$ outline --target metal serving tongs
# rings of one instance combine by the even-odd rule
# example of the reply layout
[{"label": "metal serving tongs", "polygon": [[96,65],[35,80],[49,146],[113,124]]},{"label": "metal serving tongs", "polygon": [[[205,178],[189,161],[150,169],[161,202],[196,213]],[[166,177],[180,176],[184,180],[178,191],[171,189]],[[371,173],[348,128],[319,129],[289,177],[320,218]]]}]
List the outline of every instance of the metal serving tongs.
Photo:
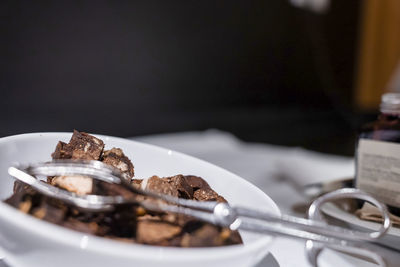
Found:
[{"label": "metal serving tongs", "polygon": [[[391,225],[388,211],[385,205],[369,195],[357,189],[349,188],[337,190],[326,194],[316,199],[311,205],[308,211],[308,219],[301,218],[283,214],[279,215],[251,208],[230,205],[226,203],[210,202],[202,202],[174,197],[140,189],[131,184],[131,179],[114,168],[99,161],[84,161],[56,160],[51,162],[33,164],[28,166],[19,165],[8,169],[8,173],[18,180],[29,185],[39,192],[47,196],[58,199],[84,210],[93,211],[103,211],[113,209],[114,206],[124,204],[137,204],[148,210],[159,212],[170,212],[188,215],[210,223],[224,227],[228,227],[232,230],[244,230],[275,235],[282,235],[306,240],[306,251],[310,263],[317,267],[317,259],[320,251],[325,248],[329,248],[372,260],[381,266],[386,266],[384,259],[376,251],[374,243],[387,232]],[[361,232],[335,226],[329,225],[323,220],[320,209],[322,204],[328,201],[352,198],[364,200],[372,203],[381,211],[384,222],[376,232]],[[40,177],[53,176],[62,176],[64,175],[84,175],[104,182],[118,184],[137,194],[166,201],[140,201],[133,199],[127,199],[120,196],[79,195],[53,186],[40,180]]]}]

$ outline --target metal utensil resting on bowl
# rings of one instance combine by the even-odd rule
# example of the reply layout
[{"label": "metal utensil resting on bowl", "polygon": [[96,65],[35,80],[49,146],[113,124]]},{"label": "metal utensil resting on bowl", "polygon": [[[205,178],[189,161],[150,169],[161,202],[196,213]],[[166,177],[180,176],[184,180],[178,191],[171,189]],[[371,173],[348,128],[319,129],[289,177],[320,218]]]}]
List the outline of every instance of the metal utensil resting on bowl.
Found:
[{"label": "metal utensil resting on bowl", "polygon": [[[382,266],[386,266],[384,259],[375,251],[373,243],[385,234],[391,225],[390,219],[386,206],[369,195],[357,189],[348,188],[334,191],[317,198],[311,205],[308,211],[308,219],[285,215],[279,216],[247,207],[231,206],[226,203],[194,201],[160,194],[135,187],[131,184],[131,179],[125,176],[116,169],[98,161],[83,161],[57,160],[50,162],[33,164],[28,166],[19,165],[8,169],[9,174],[20,181],[29,185],[42,194],[62,200],[81,209],[91,211],[103,211],[112,209],[117,205],[135,204],[152,211],[163,212],[173,212],[188,215],[210,223],[236,230],[244,230],[275,235],[282,235],[306,240],[306,252],[310,263],[316,266],[318,256],[322,249],[329,248],[365,258],[369,258]],[[340,227],[329,225],[323,220],[320,210],[321,205],[329,201],[349,198],[354,198],[364,200],[372,203],[381,211],[384,221],[379,230],[370,233],[355,231]],[[126,199],[121,196],[79,195],[53,186],[40,180],[38,177],[53,176],[60,176],[62,175],[85,175],[104,182],[118,184],[137,194],[164,201],[139,201],[132,199]]]}]

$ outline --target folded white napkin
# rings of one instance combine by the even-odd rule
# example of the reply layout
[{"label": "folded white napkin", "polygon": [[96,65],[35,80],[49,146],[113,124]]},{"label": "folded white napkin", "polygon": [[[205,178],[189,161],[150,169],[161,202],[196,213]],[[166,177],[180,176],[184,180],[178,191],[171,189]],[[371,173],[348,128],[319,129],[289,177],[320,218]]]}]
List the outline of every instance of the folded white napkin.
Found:
[{"label": "folded white napkin", "polygon": [[298,186],[305,186],[311,184],[328,182],[340,179],[354,177],[355,167],[353,158],[325,154],[311,151],[300,148],[296,148],[291,151],[283,158],[278,159],[277,163],[277,167],[284,178],[287,178]]}]

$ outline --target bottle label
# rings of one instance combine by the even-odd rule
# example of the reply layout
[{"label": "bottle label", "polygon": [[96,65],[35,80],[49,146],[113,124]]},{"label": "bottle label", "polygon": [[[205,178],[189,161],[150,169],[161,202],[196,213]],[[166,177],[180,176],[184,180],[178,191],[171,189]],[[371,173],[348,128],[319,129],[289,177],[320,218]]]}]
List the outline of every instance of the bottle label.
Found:
[{"label": "bottle label", "polygon": [[396,207],[400,207],[400,144],[391,142],[365,139],[360,139],[357,152],[357,170],[356,187],[372,195],[381,201],[389,205]]}]

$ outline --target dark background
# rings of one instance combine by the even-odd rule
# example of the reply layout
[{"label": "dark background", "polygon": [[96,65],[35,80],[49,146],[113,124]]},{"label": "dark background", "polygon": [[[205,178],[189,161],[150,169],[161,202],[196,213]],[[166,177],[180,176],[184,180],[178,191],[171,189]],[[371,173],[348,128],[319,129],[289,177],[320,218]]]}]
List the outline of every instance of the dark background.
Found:
[{"label": "dark background", "polygon": [[244,140],[303,147],[326,152],[352,155],[356,130],[364,120],[352,107],[353,86],[357,49],[360,1],[333,1],[328,13],[319,15],[292,7],[288,1],[276,0],[260,1],[0,1],[0,93],[0,136],[37,131],[71,131],[75,128],[84,131],[125,137],[148,134],[216,128],[232,132]]}]

